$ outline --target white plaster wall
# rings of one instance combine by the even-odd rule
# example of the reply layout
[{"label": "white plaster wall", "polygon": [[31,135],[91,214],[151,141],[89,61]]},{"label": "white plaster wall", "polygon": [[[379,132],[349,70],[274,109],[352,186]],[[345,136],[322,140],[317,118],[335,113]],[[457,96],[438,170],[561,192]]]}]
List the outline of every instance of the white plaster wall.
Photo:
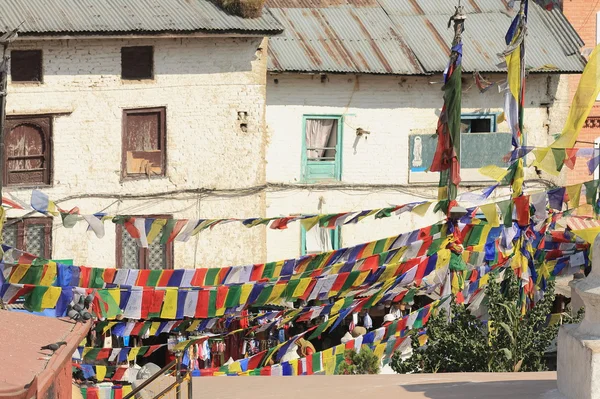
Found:
[{"label": "white plaster wall", "polygon": [[[323,83],[318,75],[283,74],[267,76],[267,125],[269,140],[267,151],[267,182],[272,183],[301,184],[302,115],[344,115],[342,167],[342,183],[349,186],[335,189],[320,188],[318,183],[306,189],[271,192],[267,193],[267,216],[286,215],[294,212],[317,213],[321,196],[325,201],[321,211],[325,213],[370,209],[422,200],[433,200],[437,198],[436,184],[409,184],[408,167],[408,145],[410,132],[434,134],[443,101],[442,76],[414,77],[328,75]],[[546,146],[552,139],[552,134],[560,133],[568,111],[568,84],[566,77],[558,75],[530,75],[527,82],[527,101],[525,113],[525,127],[528,145]],[[367,219],[359,224],[342,228],[342,245],[347,246],[378,239],[428,225],[440,219],[441,215],[434,215],[431,211],[424,218],[408,214],[381,220]],[[463,87],[463,112],[502,112],[503,98],[495,86],[481,95],[469,75],[465,73]],[[268,261],[296,256],[300,253],[300,226],[291,225],[285,232],[268,231]],[[357,139],[355,132],[359,127],[372,132],[369,136]],[[353,189],[352,185],[364,185],[377,184],[385,187]],[[505,75],[493,74],[485,77],[495,82],[504,79]],[[508,126],[504,123],[498,126],[498,131],[508,131]],[[533,171],[528,171],[528,177],[532,177]]]},{"label": "white plaster wall", "polygon": [[[83,213],[95,213],[106,207],[109,214],[172,214],[176,218],[252,217],[264,215],[264,194],[258,193],[230,198],[209,197],[187,194],[164,196],[150,200],[124,200],[116,204],[114,195],[143,195],[170,191],[202,189],[240,189],[264,184],[266,40],[259,38],[185,38],[181,39],[124,40],[55,40],[40,42],[16,41],[12,49],[43,49],[44,81],[40,84],[9,82],[7,108],[9,115],[52,113],[65,113],[55,118],[53,128],[53,185],[40,188],[54,200],[69,196],[101,194],[109,199],[78,199],[59,205],[66,209],[78,205]],[[167,177],[122,182],[120,178],[122,123],[122,109],[152,107],[165,106],[167,123]],[[261,261],[265,255],[264,227],[249,229],[239,225],[223,225],[203,234],[195,241],[175,245],[175,267],[212,266]],[[53,258],[75,258],[76,262],[106,267],[115,265],[114,224],[106,222],[107,236],[100,241],[91,233],[85,233],[85,222],[71,231],[56,225],[53,234]],[[133,82],[120,80],[120,48],[127,45],[154,45],[155,80]],[[248,112],[248,132],[243,132],[239,127],[238,111]],[[27,202],[32,188],[8,189]]]}]

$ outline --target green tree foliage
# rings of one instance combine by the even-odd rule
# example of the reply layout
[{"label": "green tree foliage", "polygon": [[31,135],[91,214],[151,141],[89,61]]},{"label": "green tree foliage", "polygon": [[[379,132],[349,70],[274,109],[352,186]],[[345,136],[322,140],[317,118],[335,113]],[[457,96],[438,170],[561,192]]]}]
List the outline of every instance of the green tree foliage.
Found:
[{"label": "green tree foliage", "polygon": [[344,354],[345,361],[341,363],[336,371],[336,374],[343,375],[374,374],[377,374],[381,371],[379,366],[380,360],[368,347],[363,347],[358,354],[355,350],[346,350]]},{"label": "green tree foliage", "polygon": [[417,338],[412,340],[413,353],[411,357],[403,361],[399,353],[395,353],[390,364],[397,373],[474,372],[496,372],[541,371],[546,368],[543,358],[544,353],[558,333],[558,324],[548,327],[548,320],[555,296],[553,281],[548,285],[545,295],[533,308],[522,316],[519,298],[519,280],[508,268],[503,284],[491,280],[486,290],[488,321],[479,320],[462,305],[452,303],[450,308],[451,318],[442,310],[431,318],[427,326],[428,343],[421,347]]}]

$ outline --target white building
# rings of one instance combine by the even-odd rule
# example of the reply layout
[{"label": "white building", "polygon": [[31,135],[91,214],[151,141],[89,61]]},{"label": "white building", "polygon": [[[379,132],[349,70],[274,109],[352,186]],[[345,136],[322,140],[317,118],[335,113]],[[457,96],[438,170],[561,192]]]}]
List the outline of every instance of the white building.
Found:
[{"label": "white building", "polygon": [[[271,216],[300,212],[308,214],[366,210],[422,200],[433,200],[437,197],[438,173],[424,173],[430,164],[436,141],[433,137],[442,105],[442,73],[447,65],[453,30],[446,27],[456,4],[445,0],[385,0],[371,3],[351,0],[338,2],[270,0],[268,4],[272,13],[285,27],[284,34],[270,39],[267,87],[267,121],[269,140],[267,152],[267,181],[277,188],[267,194],[267,214]],[[463,3],[467,15],[464,34],[463,87],[462,186],[473,189],[492,184],[476,171],[479,167],[494,163],[506,167],[501,158],[511,150],[508,125],[499,121],[504,99],[497,86],[506,76],[497,55],[505,48],[504,37],[515,11],[499,0],[473,0]],[[581,72],[586,62],[580,55],[581,40],[559,10],[549,12],[532,3],[530,8],[527,62],[528,70],[525,127],[528,145],[546,146],[562,129],[569,105],[569,88],[566,74]],[[306,235],[297,224],[284,231],[268,231],[268,260],[288,258],[308,252],[351,245],[383,238],[429,224],[441,218],[430,210],[425,217],[408,214],[381,220],[367,220],[332,231],[313,229]],[[481,94],[472,74],[476,70],[495,85]]]},{"label": "white building", "polygon": [[[267,37],[283,30],[267,9],[259,19],[245,19],[229,15],[208,0],[164,0],[152,2],[140,1],[77,0],[77,8],[68,0],[4,0],[0,5],[0,29],[9,31],[21,24],[19,38],[8,47],[11,55],[7,102],[5,190],[28,203],[33,187],[41,190],[66,211],[78,205],[82,214],[97,213],[185,219],[262,216],[265,210],[264,192],[253,189],[265,185],[265,109]],[[73,258],[76,264],[110,267],[148,268],[213,266],[265,260],[265,229],[228,225],[205,231],[186,243],[159,244],[160,236],[147,249],[139,248],[122,227],[105,221],[106,236],[99,240],[83,221],[68,230],[57,219],[42,217],[14,220],[25,213],[11,210],[4,232],[4,243],[53,259]]]}]

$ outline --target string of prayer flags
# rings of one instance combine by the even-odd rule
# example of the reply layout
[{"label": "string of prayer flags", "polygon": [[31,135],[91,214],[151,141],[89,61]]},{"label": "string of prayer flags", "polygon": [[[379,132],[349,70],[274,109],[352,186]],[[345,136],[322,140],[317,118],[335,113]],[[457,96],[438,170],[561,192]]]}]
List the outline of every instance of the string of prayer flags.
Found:
[{"label": "string of prayer flags", "polygon": [[[405,212],[410,211],[420,203],[414,203],[376,209],[354,212],[345,212],[332,214],[308,215],[292,215],[281,217],[238,219],[240,218],[206,219],[180,219],[142,218],[124,215],[112,216],[102,213],[98,213],[90,215],[81,215],[78,206],[68,211],[61,209],[42,192],[34,189],[31,196],[31,208],[41,213],[56,216],[60,215],[64,227],[71,228],[79,221],[84,220],[88,225],[88,231],[93,231],[99,239],[105,236],[104,221],[109,220],[116,224],[121,224],[140,247],[147,248],[158,236],[162,245],[175,241],[186,242],[192,237],[209,228],[211,229],[217,225],[233,222],[238,222],[247,227],[253,227],[265,225],[275,230],[287,229],[289,222],[299,221],[307,231],[318,225],[323,228],[332,229],[345,224],[353,224],[369,216],[375,215],[375,219],[389,218],[394,214],[400,215]],[[17,203],[6,199],[6,206],[12,209],[21,209]],[[425,212],[416,212],[420,215]],[[422,206],[419,210],[423,210]]]}]

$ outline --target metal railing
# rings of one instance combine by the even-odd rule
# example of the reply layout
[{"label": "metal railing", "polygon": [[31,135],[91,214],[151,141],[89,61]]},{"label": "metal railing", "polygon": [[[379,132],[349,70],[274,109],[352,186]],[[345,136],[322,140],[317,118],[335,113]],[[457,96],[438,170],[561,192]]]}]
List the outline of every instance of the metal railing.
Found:
[{"label": "metal railing", "polygon": [[153,398],[156,399],[160,399],[172,390],[176,388],[176,399],[181,399],[181,387],[183,383],[187,382],[187,398],[192,399],[193,395],[191,370],[188,369],[184,376],[182,376],[181,368],[182,352],[178,352],[175,359],[145,381],[122,398],[123,399],[132,399],[159,378],[167,374],[175,374],[175,381]]}]

